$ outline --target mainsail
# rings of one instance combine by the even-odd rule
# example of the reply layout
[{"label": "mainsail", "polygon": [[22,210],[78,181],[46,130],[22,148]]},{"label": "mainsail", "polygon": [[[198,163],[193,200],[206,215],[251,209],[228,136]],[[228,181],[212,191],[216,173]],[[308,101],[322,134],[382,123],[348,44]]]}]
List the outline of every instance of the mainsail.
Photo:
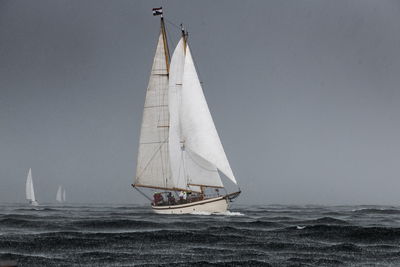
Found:
[{"label": "mainsail", "polygon": [[169,66],[169,56],[163,20],[161,18],[161,30],[147,90],[140,137],[135,186],[174,190],[188,190],[201,192],[203,187],[224,187],[218,171],[220,171],[236,184],[236,181],[221,143],[205,98],[186,39],[187,35],[183,35],[175,49]]},{"label": "mainsail", "polygon": [[32,202],[34,202],[36,201],[34,191],[33,185],[32,174],[31,167],[28,172],[26,183],[26,199]]},{"label": "mainsail", "polygon": [[140,136],[136,175],[135,182],[135,186],[170,189],[176,186],[171,179],[169,155],[168,150],[169,124],[168,97],[168,77],[169,55],[168,48],[166,44],[166,39],[164,25],[162,20],[161,30],[150,76],[149,84],[147,89]]}]

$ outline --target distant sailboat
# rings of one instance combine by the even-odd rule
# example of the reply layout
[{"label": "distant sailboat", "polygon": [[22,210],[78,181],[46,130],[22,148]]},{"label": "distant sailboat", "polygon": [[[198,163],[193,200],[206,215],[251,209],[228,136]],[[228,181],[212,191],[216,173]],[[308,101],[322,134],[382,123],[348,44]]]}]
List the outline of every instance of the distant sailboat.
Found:
[{"label": "distant sailboat", "polygon": [[63,202],[66,202],[66,192],[64,188],[62,196]]},{"label": "distant sailboat", "polygon": [[57,191],[56,199],[58,201],[56,202],[63,203],[66,201],[66,193],[64,187],[63,189],[61,185],[60,185]]},{"label": "distant sailboat", "polygon": [[38,202],[36,200],[34,190],[32,176],[32,174],[31,167],[28,172],[26,183],[26,198],[29,202],[30,205],[34,206],[38,206]]},{"label": "distant sailboat", "polygon": [[[146,95],[139,145],[136,176],[133,187],[143,194],[139,188],[148,188],[160,190],[153,195],[152,206],[153,212],[167,214],[179,214],[197,212],[226,212],[229,202],[240,194],[240,190],[228,194],[225,189],[218,171],[220,171],[235,184],[237,184],[216,129],[202,89],[188,44],[188,35],[183,28],[181,38],[171,58],[168,49],[166,31],[161,8],[155,8],[152,15],[161,15],[161,28],[157,47]],[[220,194],[220,190],[224,190],[226,194]]]}]

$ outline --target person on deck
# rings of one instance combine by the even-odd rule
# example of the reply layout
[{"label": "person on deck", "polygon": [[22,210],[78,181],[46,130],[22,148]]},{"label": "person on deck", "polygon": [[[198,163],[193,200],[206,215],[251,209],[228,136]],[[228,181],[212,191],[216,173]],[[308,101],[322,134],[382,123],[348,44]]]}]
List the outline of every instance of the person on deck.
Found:
[{"label": "person on deck", "polygon": [[220,196],[219,193],[219,189],[217,187],[215,190],[217,194],[218,198]]},{"label": "person on deck", "polygon": [[179,202],[182,203],[183,203],[183,191],[180,191],[179,194]]},{"label": "person on deck", "polygon": [[186,203],[187,201],[187,195],[186,191],[180,191],[179,196],[179,202],[182,203]]},{"label": "person on deck", "polygon": [[167,196],[168,200],[168,204],[171,205],[175,205],[175,199],[171,192],[169,192]]},{"label": "person on deck", "polygon": [[155,192],[153,196],[154,200],[154,204],[157,205],[161,204],[163,201],[163,197],[161,193],[157,192],[156,193]]}]

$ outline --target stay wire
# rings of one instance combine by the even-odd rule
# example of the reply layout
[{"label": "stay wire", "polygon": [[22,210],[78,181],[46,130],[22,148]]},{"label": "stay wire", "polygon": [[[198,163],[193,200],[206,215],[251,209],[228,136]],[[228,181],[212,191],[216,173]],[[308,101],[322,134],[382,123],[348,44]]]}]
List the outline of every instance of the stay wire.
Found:
[{"label": "stay wire", "polygon": [[164,20],[171,25],[175,27],[180,31],[181,30],[181,26],[176,25],[176,24],[169,20],[164,17]]}]

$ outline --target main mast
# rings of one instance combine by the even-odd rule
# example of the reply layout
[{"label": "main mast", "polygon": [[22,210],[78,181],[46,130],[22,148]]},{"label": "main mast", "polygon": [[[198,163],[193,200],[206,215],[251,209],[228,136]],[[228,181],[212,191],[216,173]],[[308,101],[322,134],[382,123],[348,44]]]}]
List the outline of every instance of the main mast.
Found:
[{"label": "main mast", "polygon": [[169,51],[167,37],[165,26],[164,17],[163,19],[162,10],[161,13],[160,19],[161,25],[161,31],[163,39],[164,46],[165,56],[166,65],[168,73],[169,73],[170,54]]},{"label": "main mast", "polygon": [[144,108],[139,144],[136,177],[133,185],[135,188],[140,187],[167,190],[187,190],[186,187],[180,188],[174,182],[171,174],[169,150],[169,134],[170,126],[169,103],[169,71],[170,65],[170,56],[164,19],[162,15],[162,7],[153,9],[153,16],[160,16],[160,32],[149,81]]}]

